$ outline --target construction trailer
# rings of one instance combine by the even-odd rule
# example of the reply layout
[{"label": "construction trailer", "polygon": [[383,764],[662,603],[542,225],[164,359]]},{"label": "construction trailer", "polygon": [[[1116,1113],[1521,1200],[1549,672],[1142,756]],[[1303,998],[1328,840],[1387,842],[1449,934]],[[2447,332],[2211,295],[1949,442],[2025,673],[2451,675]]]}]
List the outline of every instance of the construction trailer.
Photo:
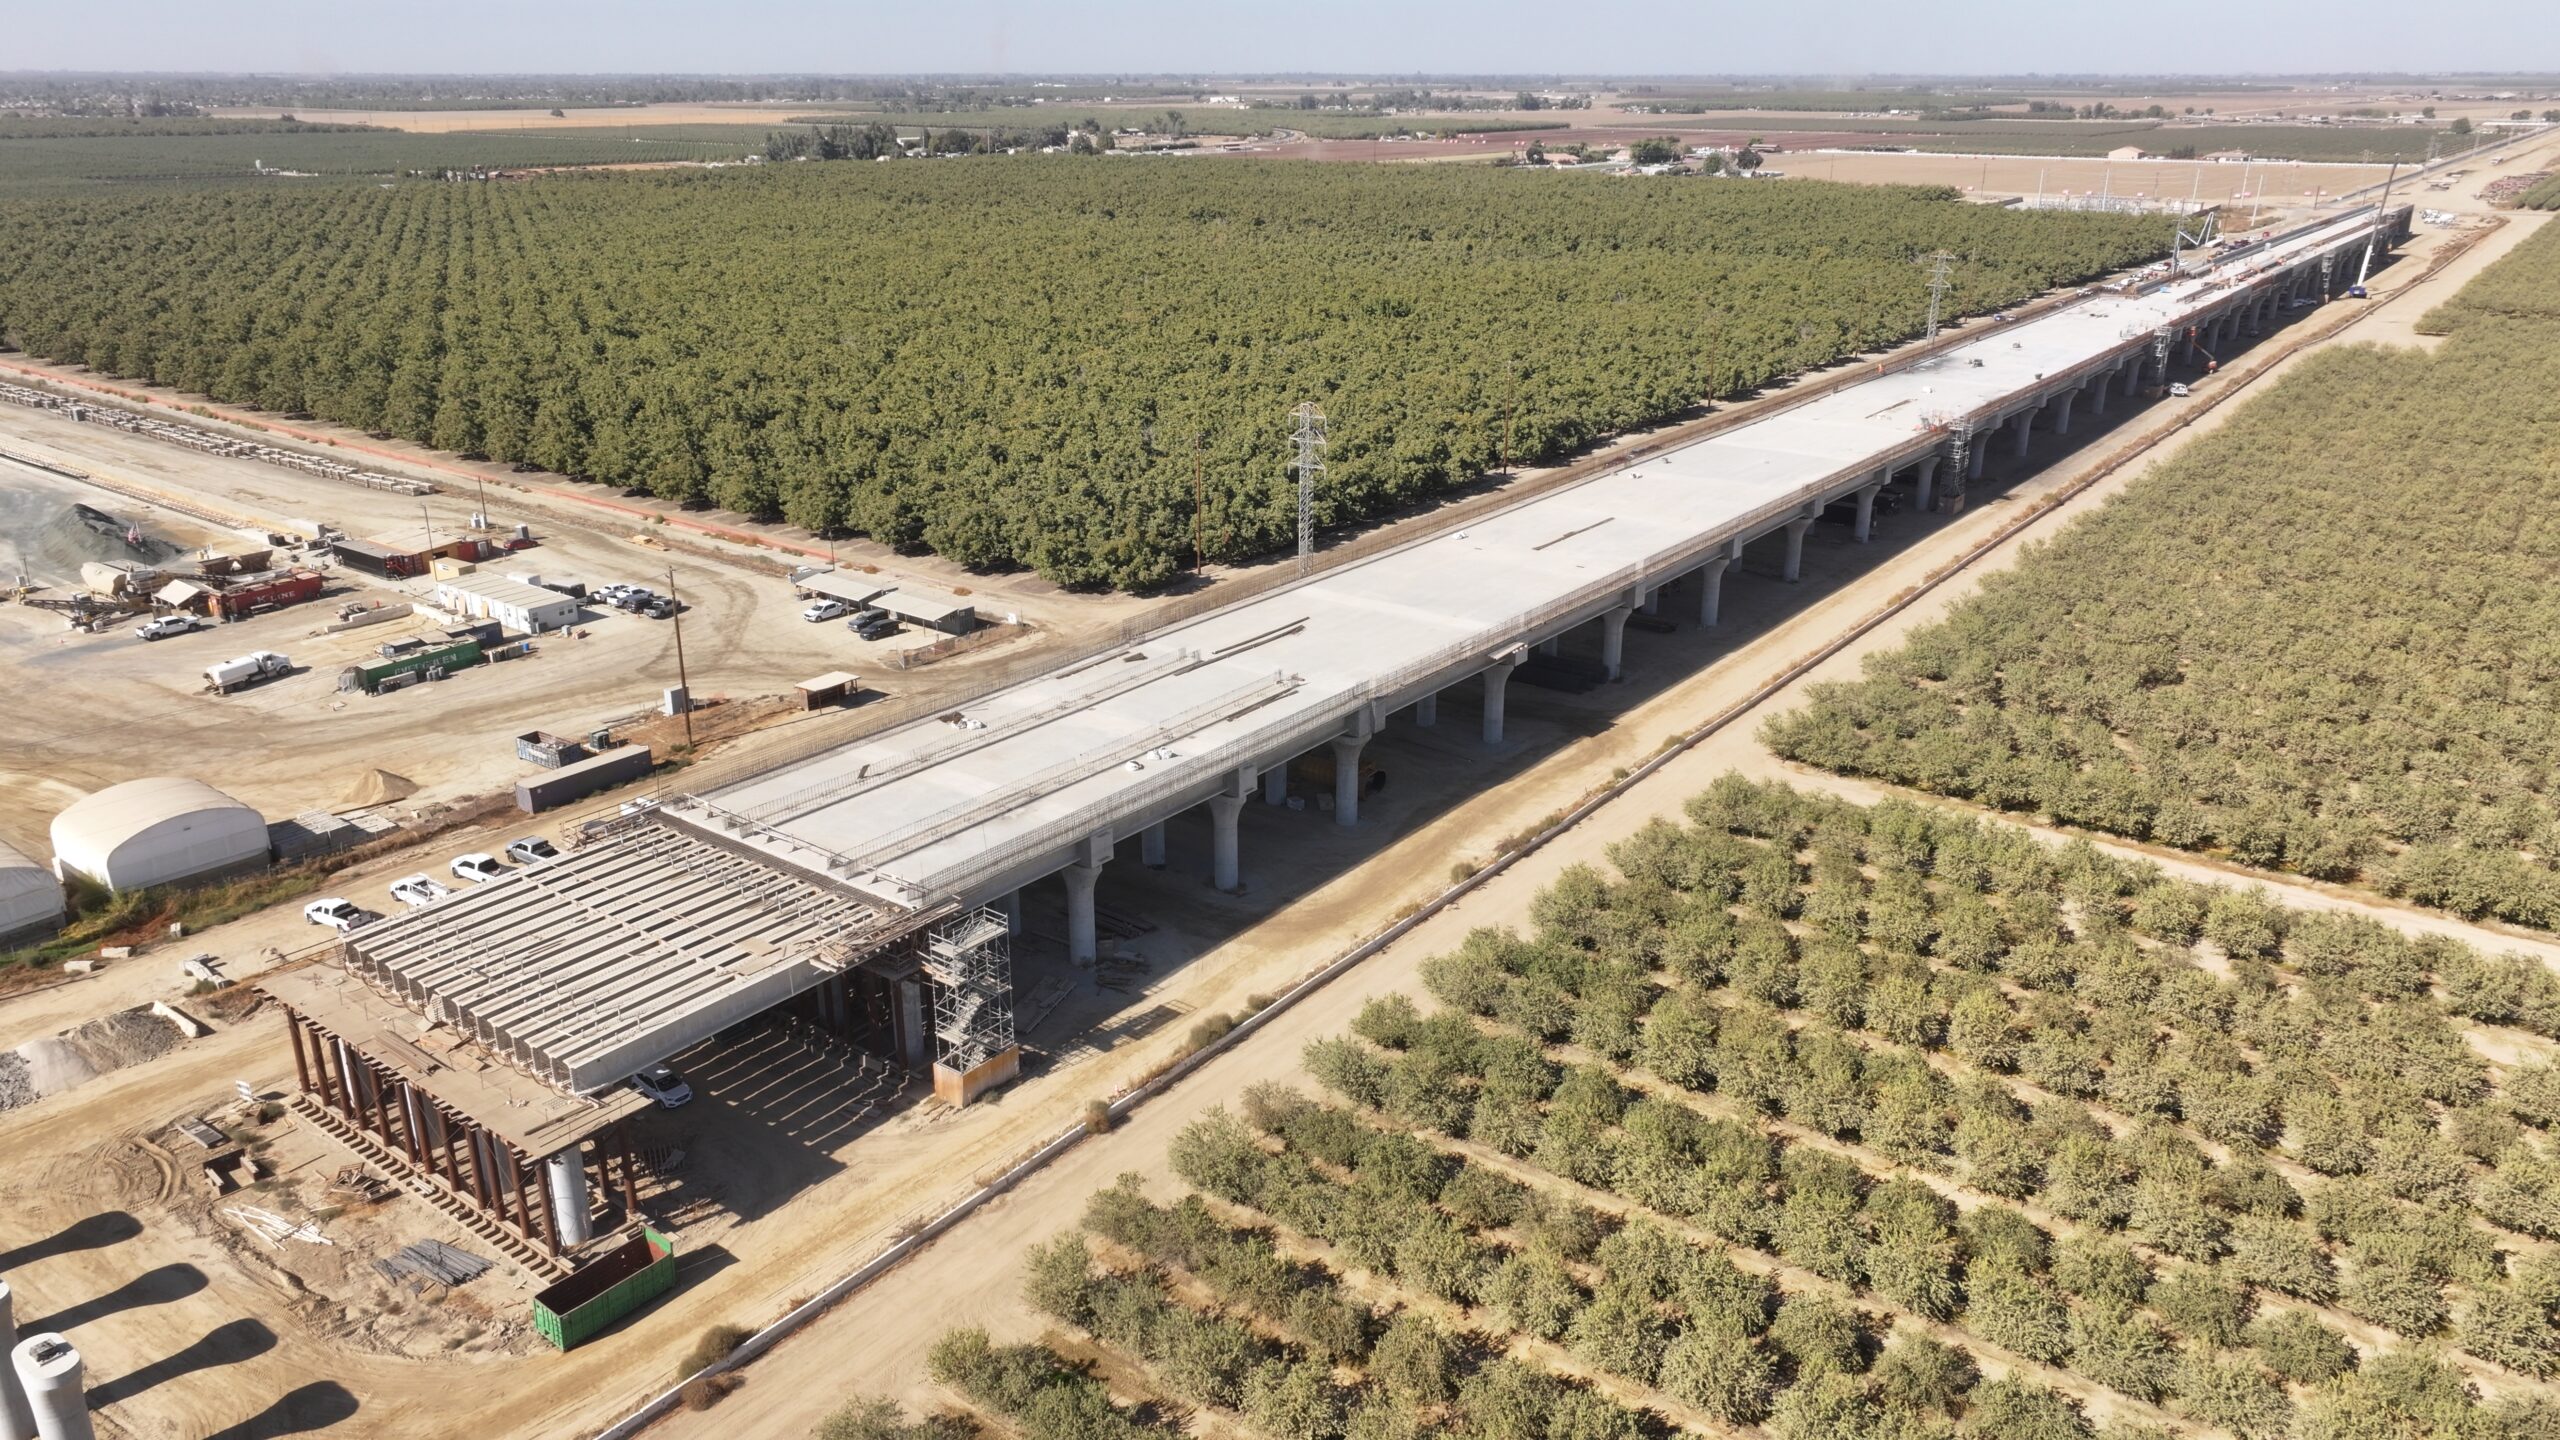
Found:
[{"label": "construction trailer", "polygon": [[495,550],[476,536],[451,537],[440,541],[421,533],[384,536],[371,539],[336,538],[330,541],[330,550],[336,561],[362,572],[386,579],[403,579],[426,575],[439,556],[476,562]]},{"label": "construction trailer", "polygon": [[432,603],[438,608],[463,618],[496,622],[510,630],[527,635],[555,631],[575,623],[582,612],[582,602],[558,592],[495,575],[472,572],[441,579],[437,582]]}]

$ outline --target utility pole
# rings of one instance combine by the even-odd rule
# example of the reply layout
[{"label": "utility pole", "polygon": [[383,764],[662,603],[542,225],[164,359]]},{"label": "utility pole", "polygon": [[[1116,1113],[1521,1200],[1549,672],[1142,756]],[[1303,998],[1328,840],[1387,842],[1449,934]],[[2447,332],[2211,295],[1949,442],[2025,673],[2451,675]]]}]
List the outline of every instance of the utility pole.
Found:
[{"label": "utility pole", "polygon": [[1325,416],[1311,400],[1300,404],[1295,411],[1296,468],[1298,477],[1298,531],[1297,568],[1300,576],[1310,571],[1313,546],[1313,497],[1315,480],[1323,473],[1324,465],[1321,453],[1326,442]]},{"label": "utility pole", "polygon": [[1929,283],[1930,300],[1927,318],[1925,340],[1934,340],[1939,333],[1944,292],[1950,287],[1949,263],[1955,258],[1950,252],[1939,251],[1930,257],[1935,263]]},{"label": "utility pole", "polygon": [[2395,157],[2387,176],[2381,199],[2377,206],[2377,213],[2359,269],[2356,284],[2361,287],[2366,281],[2387,215],[2392,186],[2395,180],[2398,162]]},{"label": "utility pole", "polygon": [[422,498],[421,505],[422,525],[425,531],[425,549],[432,550],[434,546],[432,531],[432,524],[427,503]]},{"label": "utility pole", "polygon": [[486,529],[491,527],[487,515],[485,496],[485,479],[475,472],[474,476],[477,495],[477,523],[474,528]]},{"label": "utility pole", "polygon": [[682,606],[678,597],[674,570],[671,565],[666,573],[679,673],[679,685],[683,694],[683,714],[686,745],[689,753],[694,745],[694,733],[691,717],[693,706],[682,641]]}]

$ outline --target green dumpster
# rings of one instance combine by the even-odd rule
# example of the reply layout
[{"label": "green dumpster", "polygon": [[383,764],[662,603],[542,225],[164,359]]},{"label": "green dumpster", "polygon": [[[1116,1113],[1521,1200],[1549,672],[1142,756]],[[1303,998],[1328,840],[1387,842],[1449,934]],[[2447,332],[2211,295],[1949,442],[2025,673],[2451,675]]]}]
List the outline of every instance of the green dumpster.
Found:
[{"label": "green dumpster", "polygon": [[564,1352],[591,1338],[625,1316],[673,1288],[677,1277],[673,1239],[645,1225],[638,1234],[558,1283],[538,1293],[533,1300],[534,1326],[545,1339]]}]

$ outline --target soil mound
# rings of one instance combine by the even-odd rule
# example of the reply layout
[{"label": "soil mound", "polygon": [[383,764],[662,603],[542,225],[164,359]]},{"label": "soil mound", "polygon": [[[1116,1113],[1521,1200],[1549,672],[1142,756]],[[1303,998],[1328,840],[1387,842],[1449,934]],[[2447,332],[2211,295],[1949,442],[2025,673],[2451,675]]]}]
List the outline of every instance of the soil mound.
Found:
[{"label": "soil mound", "polygon": [[378,768],[368,768],[345,794],[343,803],[352,806],[382,805],[405,799],[415,793],[417,786],[406,777]]}]

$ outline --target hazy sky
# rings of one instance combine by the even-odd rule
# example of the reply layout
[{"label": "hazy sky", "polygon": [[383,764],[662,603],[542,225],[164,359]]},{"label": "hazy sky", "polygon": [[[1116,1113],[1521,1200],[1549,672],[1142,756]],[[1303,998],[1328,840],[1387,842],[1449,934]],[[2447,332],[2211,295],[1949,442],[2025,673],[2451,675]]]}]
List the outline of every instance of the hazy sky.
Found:
[{"label": "hazy sky", "polygon": [[1570,3],[1427,0],[1190,0],[713,0],[120,0],[109,8],[17,0],[0,26],[0,69],[119,69],[332,72],[1258,72],[2040,73],[2560,70],[2560,4],[2549,0],[2437,0],[2421,5],[2373,0],[2260,0],[2242,5],[2104,5],[2085,0],[1824,0],[1574,0]]}]

